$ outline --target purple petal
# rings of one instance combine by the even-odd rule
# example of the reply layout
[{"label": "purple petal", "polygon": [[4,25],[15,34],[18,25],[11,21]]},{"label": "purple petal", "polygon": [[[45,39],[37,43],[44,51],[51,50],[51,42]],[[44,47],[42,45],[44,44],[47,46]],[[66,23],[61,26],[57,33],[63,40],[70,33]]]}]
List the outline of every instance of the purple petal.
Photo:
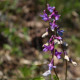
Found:
[{"label": "purple petal", "polygon": [[55,50],[55,55],[59,60],[61,57],[62,52],[57,52],[59,51]]},{"label": "purple petal", "polygon": [[49,50],[46,48],[44,48],[43,51],[46,52]]},{"label": "purple petal", "polygon": [[55,20],[59,20],[60,15],[56,15],[55,18]]},{"label": "purple petal", "polygon": [[61,40],[62,39],[59,35],[58,37],[55,38]]},{"label": "purple petal", "polygon": [[56,66],[53,66],[53,68],[56,68]]},{"label": "purple petal", "polygon": [[51,46],[50,50],[52,51],[54,48],[54,46]]},{"label": "purple petal", "polygon": [[45,9],[43,13],[45,14],[39,16],[42,17],[42,20],[47,21],[49,20],[48,16],[45,11]]},{"label": "purple petal", "polygon": [[47,5],[48,7],[47,8],[50,13],[52,13],[55,9],[55,7],[51,7],[48,3]]},{"label": "purple petal", "polygon": [[57,58],[60,59],[62,57],[59,55],[57,55]]}]

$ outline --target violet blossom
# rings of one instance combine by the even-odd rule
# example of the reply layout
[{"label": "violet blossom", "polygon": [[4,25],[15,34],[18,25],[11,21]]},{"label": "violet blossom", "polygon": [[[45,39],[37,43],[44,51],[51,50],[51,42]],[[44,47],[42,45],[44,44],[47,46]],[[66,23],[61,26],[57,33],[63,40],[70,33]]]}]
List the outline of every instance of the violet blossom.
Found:
[{"label": "violet blossom", "polygon": [[57,32],[59,36],[63,36],[64,30],[61,30],[57,29]]},{"label": "violet blossom", "polygon": [[55,20],[59,20],[60,16],[60,14],[59,16],[57,11],[53,11],[51,15],[50,14],[49,19],[53,18],[54,16]]},{"label": "violet blossom", "polygon": [[59,59],[61,59],[61,56],[62,52],[57,52],[59,51],[55,50],[55,56]]},{"label": "violet blossom", "polygon": [[49,4],[47,4],[47,8],[50,13],[52,13],[55,9],[54,5],[52,8]]},{"label": "violet blossom", "polygon": [[54,64],[53,60],[53,58],[50,63],[49,65],[48,63],[49,69],[49,70],[53,70],[51,69],[56,68],[56,66],[53,66],[53,62]]},{"label": "violet blossom", "polygon": [[45,9],[42,16],[41,14],[40,17],[42,17],[42,20],[47,21],[49,20],[48,15],[47,16]]},{"label": "violet blossom", "polygon": [[48,70],[43,73],[43,76],[47,76],[51,74],[51,70],[54,68],[55,68],[57,67],[52,65],[55,64],[53,62],[53,58],[50,63],[49,65],[48,63],[49,70]]},{"label": "violet blossom", "polygon": [[53,44],[47,45],[44,44],[43,48],[44,47],[43,51],[45,52],[49,51],[53,51],[54,47],[54,42],[51,43]]},{"label": "violet blossom", "polygon": [[52,23],[50,23],[51,29],[53,32],[55,28],[59,26],[57,25],[56,24],[54,19]]}]

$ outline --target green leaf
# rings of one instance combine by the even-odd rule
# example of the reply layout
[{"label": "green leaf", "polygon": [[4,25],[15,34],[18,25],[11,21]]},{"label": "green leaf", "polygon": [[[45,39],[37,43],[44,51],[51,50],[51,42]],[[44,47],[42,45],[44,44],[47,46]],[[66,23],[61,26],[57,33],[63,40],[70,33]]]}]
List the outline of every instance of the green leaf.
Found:
[{"label": "green leaf", "polygon": [[12,53],[12,55],[16,54],[18,57],[22,57],[23,56],[22,51],[17,47],[19,46],[13,46],[12,49],[11,55]]},{"label": "green leaf", "polygon": [[45,54],[42,56],[46,59],[50,58],[49,57],[49,54]]},{"label": "green leaf", "polygon": [[31,71],[30,68],[29,68],[26,66],[22,67],[21,66],[20,70],[22,73],[24,77],[24,78],[31,75]]},{"label": "green leaf", "polygon": [[55,80],[59,80],[58,79],[56,75],[53,75],[53,79]]},{"label": "green leaf", "polygon": [[42,77],[36,77],[38,78],[34,78],[33,80],[46,80]]},{"label": "green leaf", "polygon": [[9,50],[11,50],[11,46],[7,44],[4,44],[3,48],[4,46],[4,49]]}]

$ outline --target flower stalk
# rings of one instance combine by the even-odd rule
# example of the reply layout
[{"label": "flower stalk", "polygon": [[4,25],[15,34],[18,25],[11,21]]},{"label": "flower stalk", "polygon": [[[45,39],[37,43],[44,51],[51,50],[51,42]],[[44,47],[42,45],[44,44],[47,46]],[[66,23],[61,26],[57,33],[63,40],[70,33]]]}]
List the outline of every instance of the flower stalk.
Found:
[{"label": "flower stalk", "polygon": [[65,63],[66,69],[65,76],[65,80],[67,80],[67,60],[65,60],[66,65]]},{"label": "flower stalk", "polygon": [[[57,78],[57,80],[59,80],[59,78],[55,68],[54,67],[54,72]],[[54,66],[54,63],[53,64]]]},{"label": "flower stalk", "polygon": [[45,8],[47,11],[47,0],[45,2]]}]

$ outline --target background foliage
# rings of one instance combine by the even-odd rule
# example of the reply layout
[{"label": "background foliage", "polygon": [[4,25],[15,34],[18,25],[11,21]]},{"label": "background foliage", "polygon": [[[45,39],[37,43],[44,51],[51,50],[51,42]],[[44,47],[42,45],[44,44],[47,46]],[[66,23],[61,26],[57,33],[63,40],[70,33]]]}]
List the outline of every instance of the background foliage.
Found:
[{"label": "background foliage", "polygon": [[[42,65],[45,57],[46,60],[49,60],[48,56],[49,56],[48,54],[44,54],[42,51],[42,44],[48,39],[42,39],[41,36],[44,31],[45,33],[45,27],[48,26],[46,23],[42,22],[41,18],[39,16],[45,8],[45,0],[8,0],[1,0],[0,3],[0,74],[1,72],[0,77],[1,79],[6,78],[8,80],[12,78],[16,78],[16,80],[27,80],[25,79],[32,80],[46,80],[40,75],[43,73],[44,69],[46,69],[48,68],[44,66],[46,65]],[[71,56],[76,60],[75,57],[76,55],[78,59],[80,56],[80,0],[48,0],[48,3],[51,5],[56,7],[56,8],[59,12],[60,15],[61,13],[61,18],[59,22],[58,23],[61,27],[65,29],[64,40],[69,43],[69,47],[68,49]],[[78,78],[79,74],[80,73],[74,72],[77,76]],[[39,62],[35,62],[38,61],[40,61]],[[74,76],[73,73],[72,75]],[[38,63],[40,62],[40,64]],[[54,77],[55,79],[55,76]]]}]

